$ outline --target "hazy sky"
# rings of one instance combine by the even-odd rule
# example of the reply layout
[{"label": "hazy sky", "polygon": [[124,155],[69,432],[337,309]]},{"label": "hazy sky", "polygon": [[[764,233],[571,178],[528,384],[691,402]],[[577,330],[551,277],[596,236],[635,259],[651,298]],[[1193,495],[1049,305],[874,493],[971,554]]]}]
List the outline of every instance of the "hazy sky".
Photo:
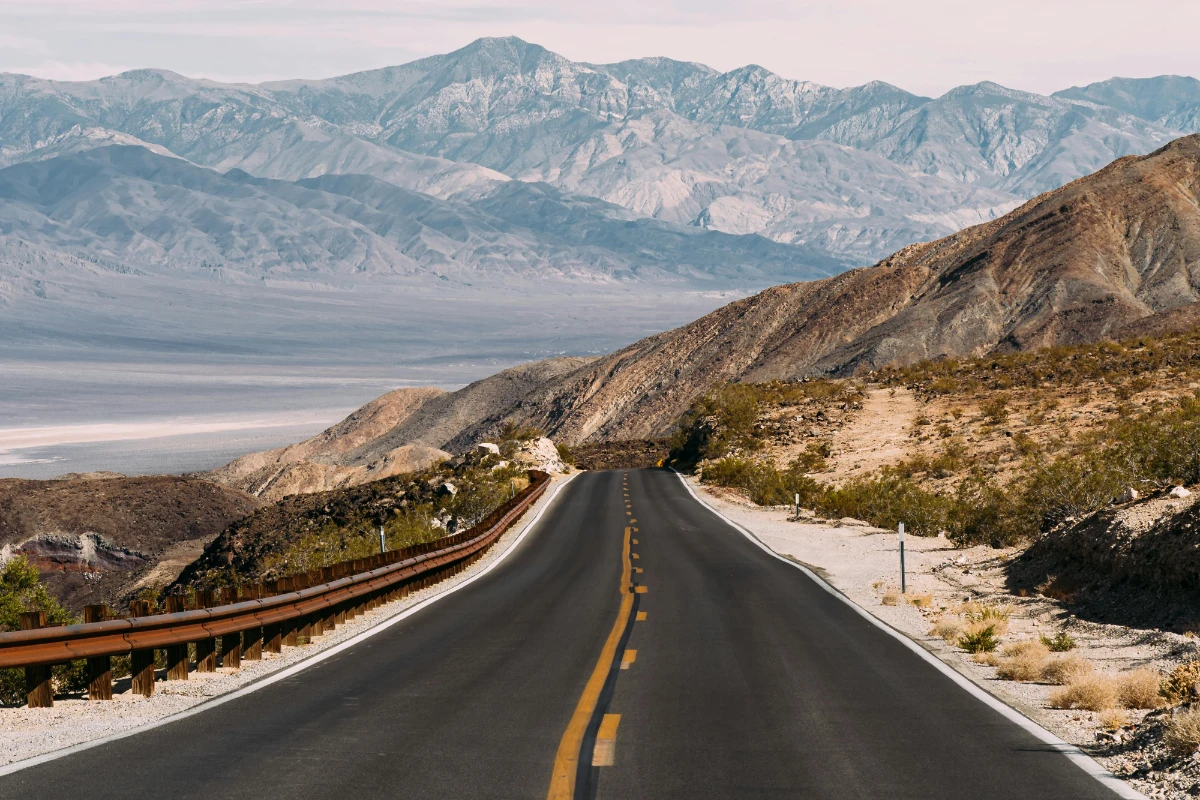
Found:
[{"label": "hazy sky", "polygon": [[878,78],[919,93],[936,95],[956,85],[987,80],[1042,93],[1120,75],[1140,77],[1169,73],[1200,76],[1200,0],[1003,0],[991,3],[935,0],[843,0],[835,2],[596,0],[405,1],[351,0],[0,0],[0,69],[63,79],[89,79],[135,67],[159,67],[220,80],[257,81],[290,77],[323,77],[393,64],[455,49],[478,37],[514,35],[545,46],[573,60],[604,62],[655,54],[701,62],[723,70],[754,62],[790,78],[846,87]]}]

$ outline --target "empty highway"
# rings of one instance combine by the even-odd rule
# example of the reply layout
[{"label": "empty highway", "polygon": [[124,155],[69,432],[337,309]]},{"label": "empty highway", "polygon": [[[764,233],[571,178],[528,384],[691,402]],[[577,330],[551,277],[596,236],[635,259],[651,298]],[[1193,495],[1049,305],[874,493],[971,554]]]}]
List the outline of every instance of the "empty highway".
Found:
[{"label": "empty highway", "polygon": [[983,702],[800,572],[768,554],[693,499],[676,476],[660,469],[584,473],[565,487],[519,547],[489,574],[367,640],[285,680],[186,719],[0,777],[0,796],[6,800],[80,798],[247,798],[275,800],[379,798],[689,798],[855,798],[1087,800],[1118,796],[1067,759]]}]

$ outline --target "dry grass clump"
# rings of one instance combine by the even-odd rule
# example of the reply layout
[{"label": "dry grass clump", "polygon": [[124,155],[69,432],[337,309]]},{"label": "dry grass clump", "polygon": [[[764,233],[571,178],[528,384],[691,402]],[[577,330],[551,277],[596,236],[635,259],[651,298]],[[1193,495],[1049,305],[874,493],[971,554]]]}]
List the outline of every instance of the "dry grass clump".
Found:
[{"label": "dry grass clump", "polygon": [[916,594],[910,593],[903,596],[910,605],[919,608],[928,608],[932,607],[933,601],[933,597],[932,593]]},{"label": "dry grass clump", "polygon": [[1050,695],[1050,708],[1061,709],[1079,709],[1099,712],[1114,708],[1119,702],[1119,684],[1112,677],[1100,674],[1092,674],[1078,678]]},{"label": "dry grass clump", "polygon": [[1066,685],[1092,674],[1094,670],[1092,663],[1085,658],[1077,655],[1070,655],[1048,660],[1043,668],[1042,679],[1053,684]]},{"label": "dry grass clump", "polygon": [[1140,668],[1118,675],[1118,692],[1120,704],[1126,708],[1135,709],[1154,709],[1165,705],[1165,700],[1159,691],[1161,679],[1158,673],[1150,669]]},{"label": "dry grass clump", "polygon": [[960,612],[968,623],[982,627],[991,626],[996,636],[1000,636],[1007,632],[1008,622],[1011,615],[1011,610],[1008,606],[993,604],[972,602],[964,603],[960,608]]},{"label": "dry grass clump", "polygon": [[883,595],[881,601],[884,606],[896,606],[898,605],[902,595],[896,588],[889,588]]},{"label": "dry grass clump", "polygon": [[1004,646],[997,663],[998,675],[1001,679],[1024,682],[1031,682],[1040,680],[1049,659],[1049,649],[1039,640],[1028,640]]},{"label": "dry grass clump", "polygon": [[1103,729],[1109,731],[1115,731],[1126,726],[1130,723],[1130,716],[1126,710],[1117,708],[1104,710],[1098,714],[1098,722]]},{"label": "dry grass clump", "polygon": [[1194,660],[1176,666],[1172,671],[1161,683],[1160,692],[1169,703],[1176,704],[1189,700],[1197,694],[1196,690],[1200,682],[1200,660]]},{"label": "dry grass clump", "polygon": [[1187,756],[1195,753],[1200,746],[1200,710],[1190,710],[1178,714],[1171,718],[1164,733],[1163,740],[1164,745],[1174,754],[1178,756]]},{"label": "dry grass clump", "polygon": [[930,635],[936,636],[942,639],[948,643],[952,643],[958,640],[963,634],[963,625],[959,620],[951,618],[943,618],[938,619],[930,631]]}]

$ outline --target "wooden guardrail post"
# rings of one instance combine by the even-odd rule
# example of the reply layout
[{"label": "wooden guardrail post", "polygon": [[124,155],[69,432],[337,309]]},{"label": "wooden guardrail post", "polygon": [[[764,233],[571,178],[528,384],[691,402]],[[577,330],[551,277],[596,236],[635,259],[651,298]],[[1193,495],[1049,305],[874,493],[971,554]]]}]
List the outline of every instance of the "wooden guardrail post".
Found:
[{"label": "wooden guardrail post", "polygon": [[[262,656],[264,628],[260,627],[254,627],[242,633],[243,648],[242,657],[247,660],[260,661]],[[263,595],[262,584],[253,584],[244,588],[243,600],[260,599]]]},{"label": "wooden guardrail post", "polygon": [[[48,664],[24,668],[28,708],[48,708],[53,706],[52,670]],[[46,627],[46,616],[44,611],[21,612],[19,619],[21,630],[31,630]]]},{"label": "wooden guardrail post", "polygon": [[[336,628],[336,608],[330,605],[323,613],[321,624],[323,634],[331,632]],[[333,567],[324,567],[320,569],[320,583],[331,583],[334,579],[335,571]]]},{"label": "wooden guardrail post", "polygon": [[[241,632],[230,633],[220,636],[221,666],[230,669],[240,669],[242,641]],[[225,587],[220,590],[220,605],[229,605],[238,602],[238,589],[229,587]]]},{"label": "wooden guardrail post", "polygon": [[[131,652],[131,680],[133,693],[147,698],[153,695],[155,675],[154,649],[136,649]],[[134,600],[129,603],[129,614],[134,617],[140,617],[149,616],[151,612],[149,602],[145,600]]]},{"label": "wooden guardrail post", "polygon": [[[87,658],[88,690],[89,700],[112,700],[112,685],[111,656],[104,655]],[[84,607],[84,623],[90,623],[103,622],[107,616],[107,608],[103,605],[89,605]]]},{"label": "wooden guardrail post", "polygon": [[[263,644],[265,653],[281,654],[283,627],[281,623],[274,623],[263,627]],[[279,581],[270,581],[263,584],[264,597],[273,596],[279,594],[282,588]]]},{"label": "wooden guardrail post", "polygon": [[[167,680],[188,680],[188,664],[189,656],[187,643],[173,644],[166,647],[167,667]],[[171,595],[166,598],[166,613],[178,613],[183,611],[185,604],[184,597],[180,595]]]},{"label": "wooden guardrail post", "polygon": [[[282,624],[282,644],[290,647],[294,647],[298,646],[298,638],[299,626],[295,618],[284,621]],[[293,578],[280,578],[277,582],[279,594],[289,593],[295,590],[295,582]]]},{"label": "wooden guardrail post", "polygon": [[[217,642],[215,638],[202,638],[195,641],[196,655],[196,672],[201,673],[211,673],[216,671],[217,659],[216,652]],[[210,590],[196,591],[196,609],[210,608],[214,606],[214,593]]]}]

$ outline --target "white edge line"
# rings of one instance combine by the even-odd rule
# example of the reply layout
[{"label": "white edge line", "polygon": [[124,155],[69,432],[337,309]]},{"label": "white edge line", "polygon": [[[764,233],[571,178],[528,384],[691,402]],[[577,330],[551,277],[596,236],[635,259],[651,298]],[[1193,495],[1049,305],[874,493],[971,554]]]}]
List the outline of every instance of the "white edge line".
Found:
[{"label": "white edge line", "polygon": [[672,469],[693,498],[715,515],[774,558],[801,571],[822,588],[840,600],[868,621],[893,637],[979,700],[1071,760],[1077,766],[1121,797],[1130,800],[1149,800],[1146,796],[1131,787],[1077,747],[1065,741],[1012,707],[1004,703],[931,653],[907,635],[884,622],[857,604],[810,569],[777,553],[746,528],[725,515],[701,497],[681,473]]},{"label": "white edge line", "polygon": [[559,483],[549,495],[541,508],[504,552],[476,574],[437,594],[389,618],[345,641],[313,655],[287,668],[258,680],[244,687],[202,702],[192,707],[141,726],[18,761],[0,767],[0,777],[176,722],[211,709],[288,678],[337,654],[371,637],[481,578],[505,560],[534,528],[556,497],[560,490],[576,477],[577,473]]}]

